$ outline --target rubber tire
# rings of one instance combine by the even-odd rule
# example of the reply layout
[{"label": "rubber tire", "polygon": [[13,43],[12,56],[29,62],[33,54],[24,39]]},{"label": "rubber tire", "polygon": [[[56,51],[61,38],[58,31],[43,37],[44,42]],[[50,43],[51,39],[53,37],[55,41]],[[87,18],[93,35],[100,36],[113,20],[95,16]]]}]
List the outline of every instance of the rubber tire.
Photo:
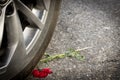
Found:
[{"label": "rubber tire", "polygon": [[50,41],[54,31],[57,21],[59,13],[60,6],[61,2],[61,0],[51,0],[55,3],[52,3],[52,7],[49,12],[48,15],[48,16],[45,26],[47,28],[44,28],[41,34],[44,34],[43,39],[43,40],[42,44],[39,44],[39,39],[40,40],[39,38],[36,44],[37,47],[39,45],[39,50],[35,50],[38,52],[36,54],[29,64],[18,74],[13,78],[10,80],[24,80],[32,71],[39,61],[43,55]]}]

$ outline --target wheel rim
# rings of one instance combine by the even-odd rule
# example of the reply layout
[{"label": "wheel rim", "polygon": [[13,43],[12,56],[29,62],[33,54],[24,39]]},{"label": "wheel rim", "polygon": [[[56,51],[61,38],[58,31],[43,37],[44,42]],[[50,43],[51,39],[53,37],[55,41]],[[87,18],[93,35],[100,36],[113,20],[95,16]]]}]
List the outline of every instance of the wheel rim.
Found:
[{"label": "wheel rim", "polygon": [[0,73],[2,74],[6,68],[8,66],[16,51],[16,50],[20,49],[21,53],[19,56],[22,58],[31,55],[29,52],[33,47],[41,33],[45,25],[46,21],[46,19],[48,15],[50,4],[51,1],[49,0],[35,0],[39,2],[39,4],[33,4],[35,3],[31,0],[27,2],[28,1],[20,0],[7,0],[7,2],[3,2],[5,3],[0,5],[1,6],[0,25],[0,58]]}]

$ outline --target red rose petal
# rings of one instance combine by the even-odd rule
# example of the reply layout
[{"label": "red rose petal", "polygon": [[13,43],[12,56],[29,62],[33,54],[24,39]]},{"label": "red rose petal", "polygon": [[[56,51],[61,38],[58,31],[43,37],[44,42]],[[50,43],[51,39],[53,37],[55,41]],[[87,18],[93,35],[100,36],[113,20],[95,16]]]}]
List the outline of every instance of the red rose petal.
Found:
[{"label": "red rose petal", "polygon": [[34,77],[39,77],[39,73],[40,75],[39,70],[35,69],[35,71],[34,69],[32,73]]},{"label": "red rose petal", "polygon": [[48,76],[48,73],[40,72],[39,73],[39,78],[44,78]]},{"label": "red rose petal", "polygon": [[51,74],[52,72],[53,71],[49,68],[45,68],[40,71],[42,71],[46,73]]}]

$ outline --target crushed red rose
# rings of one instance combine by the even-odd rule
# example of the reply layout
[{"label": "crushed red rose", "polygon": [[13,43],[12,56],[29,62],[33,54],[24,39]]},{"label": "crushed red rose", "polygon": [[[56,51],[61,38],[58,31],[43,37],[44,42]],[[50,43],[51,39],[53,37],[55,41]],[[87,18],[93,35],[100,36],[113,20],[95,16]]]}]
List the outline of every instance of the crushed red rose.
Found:
[{"label": "crushed red rose", "polygon": [[52,70],[49,68],[44,68],[40,70],[38,69],[36,69],[32,71],[32,75],[37,78],[44,78],[48,76],[48,75],[52,73]]}]

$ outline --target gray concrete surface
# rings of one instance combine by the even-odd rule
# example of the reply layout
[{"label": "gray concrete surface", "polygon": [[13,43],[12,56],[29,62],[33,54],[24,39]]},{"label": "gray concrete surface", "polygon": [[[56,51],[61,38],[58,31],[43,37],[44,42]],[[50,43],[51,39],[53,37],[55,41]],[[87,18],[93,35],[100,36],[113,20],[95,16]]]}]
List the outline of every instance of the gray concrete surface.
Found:
[{"label": "gray concrete surface", "polygon": [[[46,65],[47,64],[44,64],[40,65],[40,68],[45,67],[50,67],[53,71],[54,73],[46,78],[41,80],[120,80],[120,0],[63,0],[60,15],[55,33],[51,42],[47,50],[48,53],[53,54],[63,53],[70,48],[77,49],[79,49],[87,47],[92,47],[89,49],[81,51],[81,54],[85,56],[87,58],[83,61],[78,61],[77,59],[73,58],[67,58],[54,61],[51,62]],[[34,78],[29,78],[29,80],[40,80]]]}]

